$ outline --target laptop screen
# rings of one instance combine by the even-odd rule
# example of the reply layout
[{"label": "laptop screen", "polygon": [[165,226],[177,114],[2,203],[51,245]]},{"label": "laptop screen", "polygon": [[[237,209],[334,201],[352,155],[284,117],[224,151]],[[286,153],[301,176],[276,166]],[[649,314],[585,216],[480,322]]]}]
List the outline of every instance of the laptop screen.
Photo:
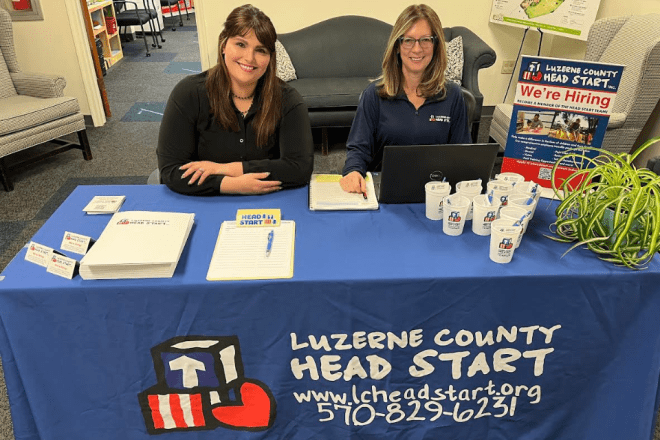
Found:
[{"label": "laptop screen", "polygon": [[450,182],[453,192],[458,181],[481,179],[484,188],[490,179],[497,154],[499,150],[499,143],[481,143],[477,144],[412,145],[403,146],[395,145],[384,146],[383,158],[379,189],[377,188],[380,203],[423,203],[425,199],[424,185],[431,180]]}]

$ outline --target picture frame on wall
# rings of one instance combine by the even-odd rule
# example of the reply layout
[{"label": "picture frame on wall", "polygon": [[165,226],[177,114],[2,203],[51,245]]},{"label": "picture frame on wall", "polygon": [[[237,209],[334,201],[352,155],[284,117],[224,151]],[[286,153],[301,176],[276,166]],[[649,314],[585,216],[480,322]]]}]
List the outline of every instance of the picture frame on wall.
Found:
[{"label": "picture frame on wall", "polygon": [[42,10],[40,4],[40,0],[0,0],[0,7],[8,11],[13,21],[21,21],[44,20]]}]

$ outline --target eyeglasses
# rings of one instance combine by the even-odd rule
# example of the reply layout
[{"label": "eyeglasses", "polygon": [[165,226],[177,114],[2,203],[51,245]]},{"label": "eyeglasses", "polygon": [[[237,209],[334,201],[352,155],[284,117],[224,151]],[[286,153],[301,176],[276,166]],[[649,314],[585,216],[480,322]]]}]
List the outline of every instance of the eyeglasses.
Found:
[{"label": "eyeglasses", "polygon": [[405,49],[412,49],[417,41],[423,49],[428,49],[434,46],[437,36],[425,36],[419,39],[416,39],[408,37],[400,37],[399,40],[401,47]]}]

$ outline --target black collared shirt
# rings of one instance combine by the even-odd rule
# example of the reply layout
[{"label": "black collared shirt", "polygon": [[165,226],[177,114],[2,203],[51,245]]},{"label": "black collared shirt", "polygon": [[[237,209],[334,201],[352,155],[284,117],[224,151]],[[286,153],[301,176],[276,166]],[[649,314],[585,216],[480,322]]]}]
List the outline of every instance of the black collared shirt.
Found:
[{"label": "black collared shirt", "polygon": [[205,85],[207,75],[204,73],[188,76],[176,85],[169,98],[160,128],[157,152],[161,181],[174,191],[184,194],[205,195],[219,194],[223,176],[209,176],[202,185],[188,185],[188,178],[182,180],[180,166],[192,161],[205,160],[220,163],[243,162],[243,173],[271,172],[267,180],[281,181],[283,188],[303,185],[308,183],[313,167],[313,140],[306,106],[298,92],[282,82],[282,115],[275,132],[266,147],[260,148],[256,146],[256,136],[252,125],[261,99],[258,86],[252,105],[245,118],[235,109],[241,127],[237,133],[222,129],[210,113],[210,105]]}]

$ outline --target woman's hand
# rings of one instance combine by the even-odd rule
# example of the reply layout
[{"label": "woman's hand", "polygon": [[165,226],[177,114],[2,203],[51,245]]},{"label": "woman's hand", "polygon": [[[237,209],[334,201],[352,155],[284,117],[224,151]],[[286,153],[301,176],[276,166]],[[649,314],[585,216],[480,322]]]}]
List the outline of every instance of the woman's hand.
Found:
[{"label": "woman's hand", "polygon": [[248,173],[237,177],[225,176],[221,183],[220,190],[221,193],[230,194],[264,194],[276,191],[281,189],[281,181],[269,181],[261,180],[266,178],[271,173],[265,172],[261,173]]},{"label": "woman's hand", "polygon": [[353,193],[357,193],[366,194],[366,183],[364,177],[357,171],[353,171],[340,179],[340,185],[343,190],[347,192]]},{"label": "woman's hand", "polygon": [[241,162],[235,162],[224,164],[217,163],[209,161],[194,161],[180,167],[180,169],[185,171],[181,177],[181,179],[190,178],[188,185],[193,185],[196,181],[199,186],[205,181],[208,176],[213,175],[221,175],[235,177],[243,175],[243,167]]}]

